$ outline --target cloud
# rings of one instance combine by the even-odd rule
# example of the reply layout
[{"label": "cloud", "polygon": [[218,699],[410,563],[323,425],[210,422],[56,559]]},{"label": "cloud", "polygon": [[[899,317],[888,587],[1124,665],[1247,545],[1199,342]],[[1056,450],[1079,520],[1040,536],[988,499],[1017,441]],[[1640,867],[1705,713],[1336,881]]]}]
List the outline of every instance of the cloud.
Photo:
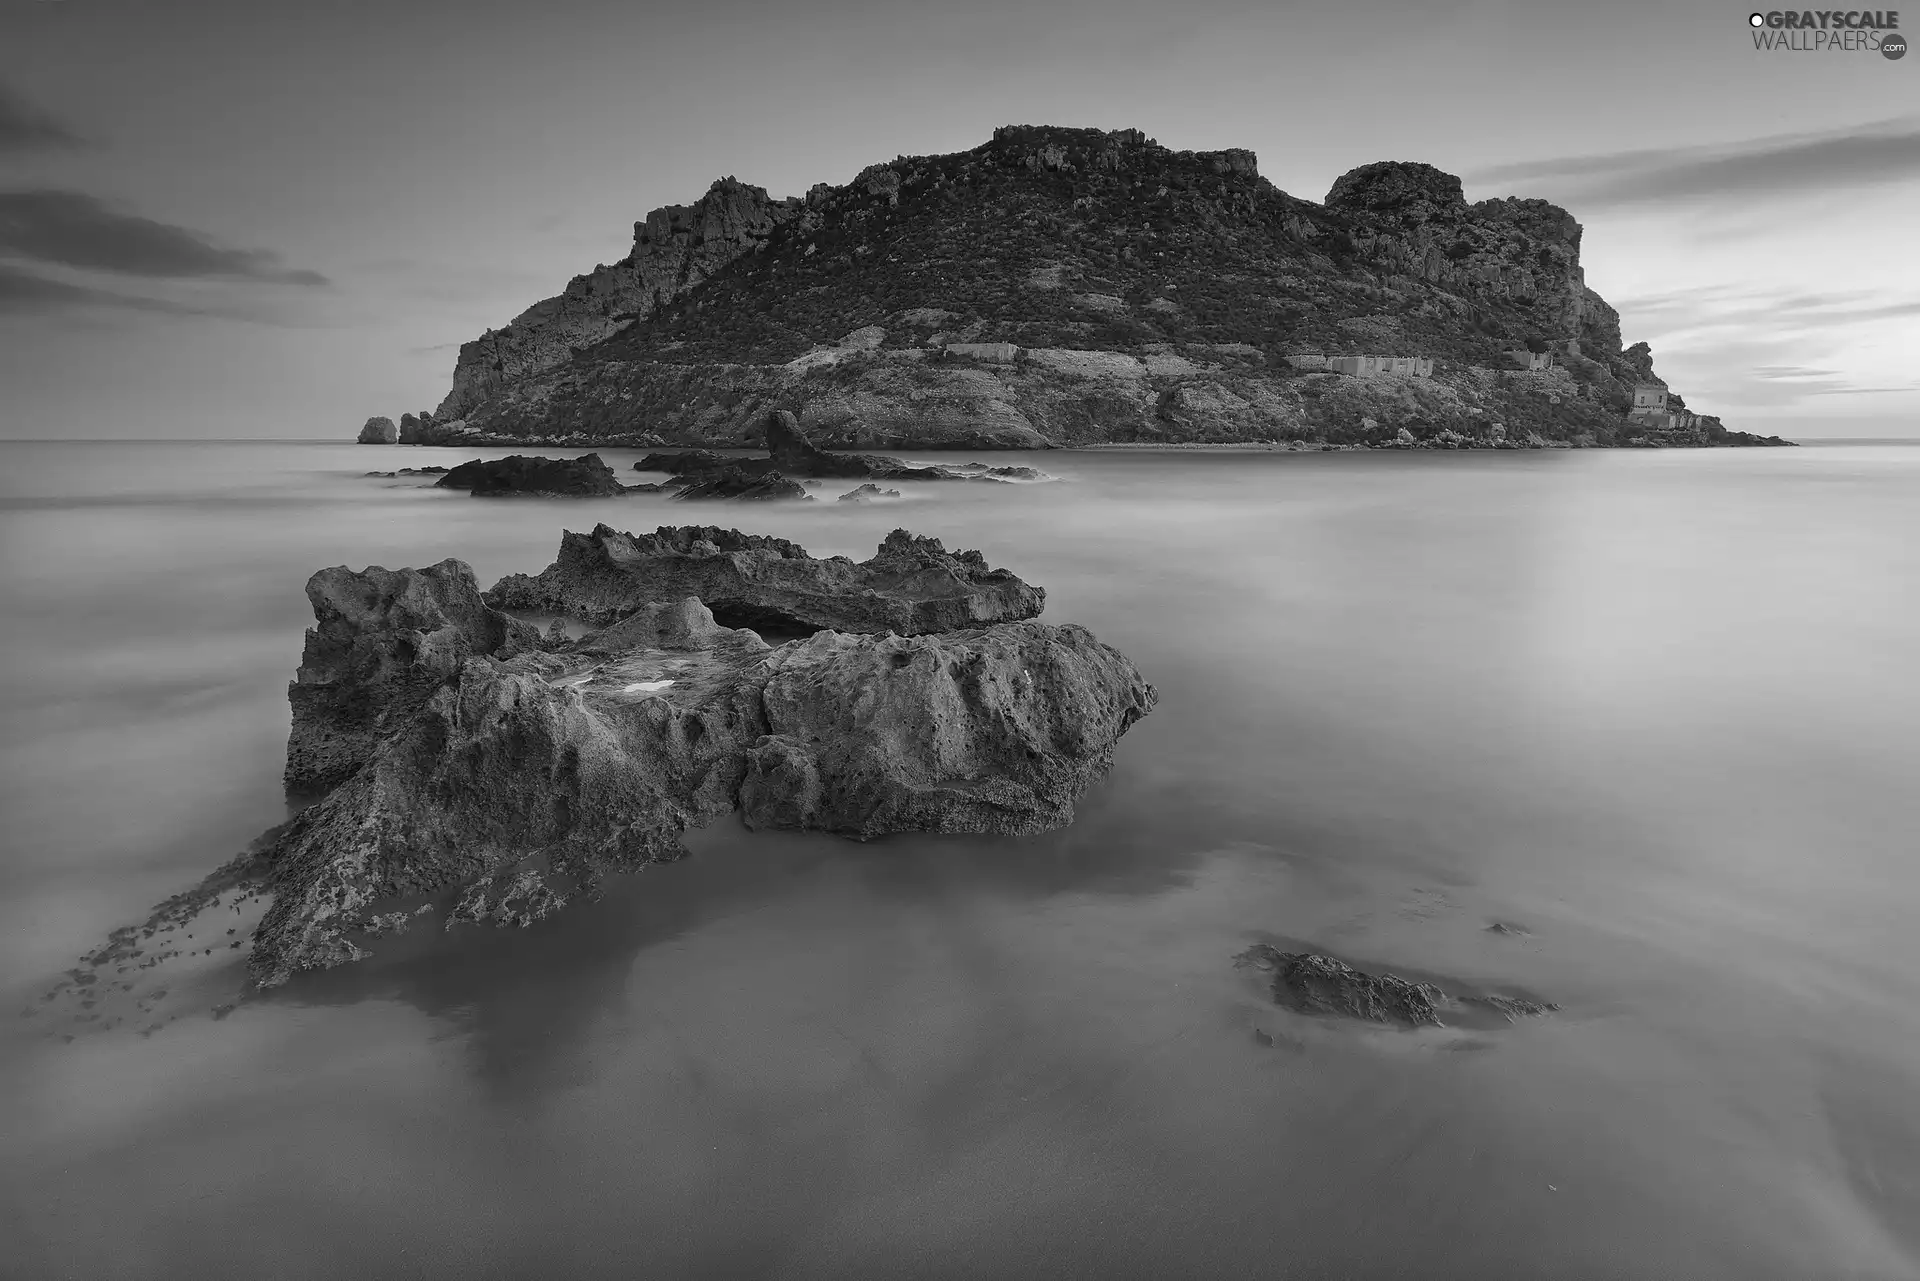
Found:
[{"label": "cloud", "polygon": [[43,189],[0,193],[0,252],[64,266],[152,278],[187,279],[224,279],[317,286],[328,283],[324,277],[312,271],[285,269],[271,252],[220,248],[199,232],[117,210],[92,195],[75,191]]},{"label": "cloud", "polygon": [[0,314],[37,314],[82,307],[105,308],[183,316],[219,316],[229,318],[245,318],[228,309],[121,293],[43,277],[0,264]]},{"label": "cloud", "polygon": [[1588,208],[1708,198],[1796,194],[1906,182],[1920,177],[1920,120],[1904,118],[1837,132],[1772,136],[1729,145],[1650,149],[1524,162],[1489,168],[1469,176],[1474,184],[1501,185],[1536,183],[1552,188],[1558,197]]},{"label": "cloud", "polygon": [[1830,330],[1838,326],[1920,317],[1920,299],[1900,298],[1869,292],[1798,292],[1719,286],[1622,299],[1617,309],[1643,325],[1650,324],[1670,332],[1681,329],[1723,327],[1752,328],[1757,316],[1765,319],[1768,330],[1785,334],[1807,329]]},{"label": "cloud", "polygon": [[85,145],[83,141],[54,118],[21,96],[0,83],[0,153],[37,150],[72,149]]},{"label": "cloud", "polygon": [[1706,404],[1769,410],[1825,402],[1833,412],[1843,402],[1830,399],[1912,394],[1920,387],[1891,385],[1887,377],[1907,375],[1904,363],[1888,367],[1887,349],[1899,350],[1920,316],[1920,301],[1889,290],[1823,290],[1799,285],[1775,287],[1727,284],[1663,292],[1623,300],[1620,310],[1635,331],[1649,338],[1662,365],[1686,369],[1682,382]]}]

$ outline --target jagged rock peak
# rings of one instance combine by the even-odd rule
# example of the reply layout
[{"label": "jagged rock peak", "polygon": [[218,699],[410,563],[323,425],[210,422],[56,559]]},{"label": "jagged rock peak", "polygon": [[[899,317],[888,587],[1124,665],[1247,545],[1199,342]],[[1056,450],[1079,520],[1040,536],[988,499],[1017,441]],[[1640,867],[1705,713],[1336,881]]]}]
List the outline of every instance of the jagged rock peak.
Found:
[{"label": "jagged rock peak", "polygon": [[1235,147],[1215,152],[1173,152],[1137,129],[1107,130],[1038,125],[1008,125],[996,129],[985,150],[1016,159],[1037,170],[1070,171],[1080,168],[1109,171],[1142,167],[1175,157],[1211,161],[1216,173],[1257,177],[1257,156],[1250,150]]},{"label": "jagged rock peak", "polygon": [[1425,163],[1383,161],[1360,166],[1339,177],[1331,187],[1324,203],[1330,208],[1359,213],[1390,213],[1404,216],[1418,212],[1462,213],[1467,207],[1460,178]]},{"label": "jagged rock peak", "polygon": [[700,199],[689,205],[669,205],[653,210],[634,225],[634,255],[644,254],[650,246],[672,245],[690,247],[714,243],[741,245],[763,240],[805,203],[797,198],[773,199],[764,188],[740,182],[733,175],[717,179]]}]

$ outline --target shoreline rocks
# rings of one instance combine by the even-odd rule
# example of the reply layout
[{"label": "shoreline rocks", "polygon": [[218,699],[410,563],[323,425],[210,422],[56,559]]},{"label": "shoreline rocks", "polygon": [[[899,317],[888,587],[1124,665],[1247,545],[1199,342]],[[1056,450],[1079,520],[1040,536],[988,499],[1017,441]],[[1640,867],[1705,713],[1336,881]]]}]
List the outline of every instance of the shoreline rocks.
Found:
[{"label": "shoreline rocks", "polygon": [[485,595],[493,608],[568,615],[604,624],[645,604],[690,596],[699,598],[729,623],[909,635],[1032,618],[1043,612],[1045,593],[1009,571],[990,568],[978,551],[947,552],[938,540],[893,530],[869,560],[856,563],[845,557],[818,559],[790,541],[715,527],[661,527],[649,536],[623,533],[601,523],[589,534],[565,532],[556,561],[538,575],[507,575]]}]

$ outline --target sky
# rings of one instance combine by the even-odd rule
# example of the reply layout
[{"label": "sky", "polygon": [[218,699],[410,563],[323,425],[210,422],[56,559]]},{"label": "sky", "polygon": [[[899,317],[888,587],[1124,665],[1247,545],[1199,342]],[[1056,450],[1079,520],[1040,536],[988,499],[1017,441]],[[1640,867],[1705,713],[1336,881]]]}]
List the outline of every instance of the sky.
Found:
[{"label": "sky", "polygon": [[1651,343],[1659,372],[1696,408],[1742,428],[1799,437],[1920,435],[1920,256],[1920,55],[1758,51],[1739,4],[1453,0],[1300,4],[1234,1],[1033,0],[495,4],[485,0],[198,3],[193,0],[0,0],[0,438],[342,438],[370,416],[432,408],[447,391],[457,346],[631,249],[632,223],[660,205],[691,202],[723,174],[790,196],[895,156],[968,150],[1006,123],[1139,128],[1171,148],[1252,148],[1267,179],[1315,200],[1347,169],[1380,159],[1425,161],[1463,176],[1469,197],[1542,196],[1567,206],[1583,224],[1587,282],[1620,310],[1626,340]]}]

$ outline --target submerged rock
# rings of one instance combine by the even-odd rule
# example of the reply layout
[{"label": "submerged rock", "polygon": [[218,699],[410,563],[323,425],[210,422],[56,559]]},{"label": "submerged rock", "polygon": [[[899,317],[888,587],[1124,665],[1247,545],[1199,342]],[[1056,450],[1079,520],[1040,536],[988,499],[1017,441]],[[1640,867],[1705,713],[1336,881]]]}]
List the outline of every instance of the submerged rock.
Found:
[{"label": "submerged rock", "polygon": [[1560,1007],[1556,1004],[1523,998],[1492,994],[1460,997],[1463,1003],[1482,1007],[1504,1015],[1510,1021],[1517,1018],[1538,1016],[1546,1013],[1558,1011]]},{"label": "submerged rock", "polygon": [[284,776],[288,790],[304,791],[337,785],[367,761],[376,742],[413,712],[475,655],[503,658],[537,647],[538,635],[532,627],[482,603],[470,567],[451,559],[424,569],[350,571],[342,565],[312,574],[305,588],[317,622],[306,633],[302,662],[288,692],[293,717]]},{"label": "submerged rock", "polygon": [[[862,839],[896,831],[1037,833],[1070,822],[1076,800],[1110,765],[1116,741],[1158,697],[1128,660],[1081,629],[1024,622],[927,638],[823,633],[773,649],[752,632],[720,627],[697,598],[655,603],[561,654],[470,655],[424,698],[405,686],[410,715],[387,715],[388,730],[351,778],[282,828],[257,863],[274,902],[255,933],[248,967],[261,986],[367,955],[359,941],[389,930],[392,898],[463,888],[451,919],[526,924],[597,888],[605,875],[683,856],[682,832],[738,808],[749,827],[832,831]],[[442,604],[449,616],[485,611],[469,573],[439,579],[471,594]],[[384,615],[365,613],[380,634],[348,650],[373,654],[392,647]],[[366,701],[402,686],[369,684]]]},{"label": "submerged rock", "polygon": [[1410,982],[1391,974],[1369,975],[1328,956],[1310,953],[1285,953],[1263,943],[1242,954],[1237,962],[1272,972],[1271,993],[1277,1003],[1301,1013],[1338,1016],[1405,1027],[1442,1026],[1438,1010],[1447,998],[1442,990],[1431,984]]},{"label": "submerged rock", "polygon": [[871,483],[867,483],[839,496],[838,501],[844,502],[863,503],[876,500],[897,499],[901,497],[899,490],[883,489]]},{"label": "submerged rock", "polygon": [[507,575],[486,594],[495,608],[574,616],[595,624],[608,623],[646,604],[696,597],[729,624],[913,635],[1034,617],[1041,613],[1046,595],[1009,571],[990,568],[978,551],[947,552],[938,540],[894,530],[869,560],[857,563],[843,557],[816,559],[791,541],[715,527],[661,527],[651,535],[624,534],[601,523],[590,534],[564,533],[557,560],[537,576]]},{"label": "submerged rock", "polygon": [[734,466],[727,466],[718,471],[700,474],[693,482],[680,489],[675,498],[683,500],[730,499],[752,501],[785,500],[812,500],[800,484],[775,471],[753,473]]},{"label": "submerged rock", "polygon": [[537,495],[544,496],[610,496],[625,492],[625,488],[598,454],[587,454],[571,460],[516,455],[501,459],[477,459],[453,468],[437,482],[437,487],[468,490],[473,496]]},{"label": "submerged rock", "polygon": [[1525,997],[1483,992],[1450,992],[1431,982],[1414,982],[1389,973],[1372,975],[1331,957],[1311,952],[1286,952],[1262,943],[1235,957],[1235,964],[1271,972],[1270,993],[1277,1004],[1301,1013],[1334,1016],[1405,1027],[1442,1027],[1441,1011],[1451,1008],[1468,1023],[1485,1026],[1489,1015],[1499,1015],[1507,1021],[1558,1011],[1559,1006]]},{"label": "submerged rock", "polygon": [[399,437],[398,429],[392,418],[377,416],[368,419],[358,434],[357,443],[366,444],[395,444]]}]

